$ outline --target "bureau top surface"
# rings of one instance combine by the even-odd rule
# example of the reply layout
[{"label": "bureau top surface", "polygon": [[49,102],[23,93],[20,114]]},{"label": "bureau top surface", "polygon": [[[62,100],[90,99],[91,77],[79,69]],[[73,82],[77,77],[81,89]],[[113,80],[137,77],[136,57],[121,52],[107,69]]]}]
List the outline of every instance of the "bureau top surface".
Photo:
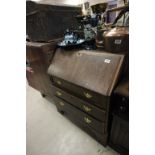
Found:
[{"label": "bureau top surface", "polygon": [[58,39],[50,42],[35,42],[27,41],[26,44],[27,47],[36,47],[40,48],[48,46],[53,46],[51,45],[57,44],[55,43],[59,40]]},{"label": "bureau top surface", "polygon": [[37,42],[31,42],[27,41],[26,44],[28,46],[33,46],[38,47],[49,46],[51,43]]},{"label": "bureau top surface", "polygon": [[79,50],[65,51],[61,49],[58,49],[49,68],[48,67],[48,72],[49,74],[60,78],[64,80],[74,84],[90,90],[106,96],[110,96],[113,89],[115,85],[120,72],[121,67],[123,62],[124,56],[119,54],[114,54],[103,52],[95,51]]}]

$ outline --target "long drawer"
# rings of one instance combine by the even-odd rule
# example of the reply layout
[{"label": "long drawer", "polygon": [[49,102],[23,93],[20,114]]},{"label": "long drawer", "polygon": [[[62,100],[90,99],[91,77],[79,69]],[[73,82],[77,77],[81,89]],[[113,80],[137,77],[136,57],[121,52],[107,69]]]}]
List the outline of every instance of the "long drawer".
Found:
[{"label": "long drawer", "polygon": [[85,125],[90,127],[95,130],[95,131],[101,133],[99,134],[104,134],[106,132],[105,129],[105,123],[101,122],[97,120],[85,113],[79,110],[70,104],[63,100],[57,97],[54,97],[54,99],[56,103],[56,105],[61,111],[65,111],[71,115],[76,118],[81,122],[85,124]]},{"label": "long drawer", "polygon": [[104,96],[89,90],[81,87],[77,86],[74,85],[69,82],[64,81],[64,80],[57,77],[52,76],[53,84],[58,87],[62,89],[66,90],[75,96],[76,96],[83,99],[84,100],[100,108],[105,109],[107,108],[107,104],[109,103],[109,98],[108,96]]},{"label": "long drawer", "polygon": [[63,99],[76,107],[92,116],[99,120],[103,122],[106,121],[108,116],[107,117],[107,113],[106,110],[102,110],[97,107],[92,105],[91,103],[87,103],[87,102],[78,98],[74,96],[59,88],[52,85],[51,87],[52,87],[53,94],[58,97]]}]

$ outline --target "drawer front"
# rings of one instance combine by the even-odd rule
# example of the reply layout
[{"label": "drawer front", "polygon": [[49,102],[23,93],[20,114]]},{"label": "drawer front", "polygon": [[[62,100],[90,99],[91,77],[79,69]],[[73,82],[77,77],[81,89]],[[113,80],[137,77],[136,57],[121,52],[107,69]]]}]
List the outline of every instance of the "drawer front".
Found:
[{"label": "drawer front", "polygon": [[61,79],[56,77],[52,77],[53,81],[53,84],[58,87],[68,91],[70,93],[78,97],[79,97],[84,100],[95,105],[100,108],[105,109],[107,108],[107,103],[109,103],[109,98],[108,96],[104,96],[99,94],[83,88],[72,84]]},{"label": "drawer front", "polygon": [[55,102],[57,107],[60,111],[65,111],[71,115],[76,118],[81,122],[85,124],[85,125],[90,127],[96,131],[102,134],[105,133],[105,123],[99,121],[95,119],[83,112],[79,110],[65,101],[57,97],[54,97]]},{"label": "drawer front", "polygon": [[127,120],[129,120],[129,98],[118,94],[115,94],[112,99],[111,102],[112,112],[115,113],[120,116]]},{"label": "drawer front", "polygon": [[90,102],[90,104],[85,101],[82,100],[64,91],[63,90],[52,85],[52,88],[54,95],[58,97],[63,99],[76,107],[92,116],[99,120],[103,122],[106,121],[106,110],[101,110],[100,108],[93,106]]}]

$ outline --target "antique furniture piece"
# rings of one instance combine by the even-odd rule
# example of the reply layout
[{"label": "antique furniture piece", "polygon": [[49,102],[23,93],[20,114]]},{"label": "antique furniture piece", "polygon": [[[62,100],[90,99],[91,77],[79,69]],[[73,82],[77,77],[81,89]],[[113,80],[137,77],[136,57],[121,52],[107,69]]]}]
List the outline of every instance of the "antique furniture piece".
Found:
[{"label": "antique furniture piece", "polygon": [[109,132],[108,122],[109,118],[109,110],[111,98],[111,95],[120,75],[123,62],[124,56],[120,54],[113,54],[104,52],[96,51],[79,50],[77,49],[71,50],[57,49],[52,61],[48,69],[48,73],[52,81],[51,90],[55,96],[54,97],[58,111],[64,114],[68,118],[92,136],[100,142],[105,146],[107,145],[107,140]]},{"label": "antique furniture piece", "polygon": [[[58,111],[93,137],[98,141],[105,146],[108,144],[123,155],[128,154],[129,150],[129,83],[128,79],[129,71],[129,25],[128,6],[109,10],[107,12],[123,9],[111,27],[107,27],[96,29],[98,32],[95,39],[90,30],[92,29],[94,33],[95,29],[102,20],[100,15],[106,10],[106,4],[92,6],[93,13],[97,15],[90,17],[81,16],[81,7],[63,6],[56,6],[49,4],[31,2],[27,2],[27,8],[26,12],[27,16],[27,21],[26,25],[27,29],[26,55],[27,71],[27,79],[30,86],[40,91],[43,97],[47,95],[53,98],[55,102]],[[86,41],[83,47],[88,50],[81,50],[81,46],[72,46],[77,44],[79,36],[86,39]],[[72,29],[65,36],[65,42],[61,41],[69,48],[64,48],[63,44],[59,44],[63,36],[66,29]],[[84,25],[85,31],[82,29],[78,29],[78,24],[77,20]],[[96,46],[102,48],[102,50],[90,50],[96,48]],[[74,35],[78,32],[78,36]]]},{"label": "antique furniture piece", "polygon": [[129,152],[129,81],[126,79],[121,82],[120,82],[114,92],[114,95],[112,103],[112,126],[111,131],[110,138],[109,142],[110,146],[119,152],[123,155],[127,155]]},{"label": "antique furniture piece", "polygon": [[78,23],[75,17],[76,16],[80,14],[81,14],[81,9],[80,7],[70,6],[62,6],[58,5],[58,6],[41,2],[34,3],[27,1],[27,5],[26,28],[26,33],[31,41],[39,41],[46,42],[54,39],[63,37],[64,31],[68,28],[73,28],[71,29],[78,27]]},{"label": "antique furniture piece", "polygon": [[49,65],[51,60],[58,41],[56,40],[50,43],[45,43],[31,42],[27,41],[26,44],[26,57],[27,67],[30,69],[27,69],[27,73],[26,74],[29,85],[34,88],[38,90],[44,95],[51,95],[51,91],[50,88],[51,82],[48,75],[47,74],[47,69]]}]

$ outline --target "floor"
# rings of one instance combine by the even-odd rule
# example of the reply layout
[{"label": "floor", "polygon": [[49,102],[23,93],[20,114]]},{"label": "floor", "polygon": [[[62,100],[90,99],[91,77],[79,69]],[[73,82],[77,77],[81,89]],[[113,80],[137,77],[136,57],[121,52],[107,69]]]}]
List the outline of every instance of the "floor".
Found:
[{"label": "floor", "polygon": [[79,128],[72,123],[67,119],[57,112],[55,105],[53,104],[51,99],[45,98],[42,97],[39,92],[32,88],[27,85],[27,120],[27,155],[118,155],[118,153],[117,153],[109,147],[104,147]]}]

